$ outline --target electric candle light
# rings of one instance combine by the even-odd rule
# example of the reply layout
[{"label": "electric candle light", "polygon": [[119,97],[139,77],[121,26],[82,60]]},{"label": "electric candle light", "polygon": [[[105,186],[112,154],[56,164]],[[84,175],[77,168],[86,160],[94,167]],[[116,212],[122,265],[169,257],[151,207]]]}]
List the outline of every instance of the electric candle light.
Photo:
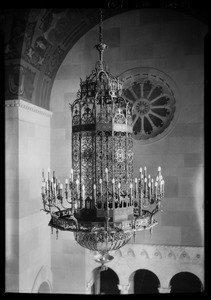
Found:
[{"label": "electric candle light", "polygon": [[77,194],[78,196],[79,194],[79,179],[76,179],[76,183],[77,189],[76,188]]},{"label": "electric candle light", "polygon": [[109,169],[105,168],[106,178],[106,182],[108,182],[108,170]]},{"label": "electric candle light", "polygon": [[134,181],[135,181],[135,198],[137,199],[138,194],[138,190],[137,183],[138,181],[136,177]]},{"label": "electric candle light", "polygon": [[100,195],[102,198],[102,179],[100,177],[99,181],[100,185]]},{"label": "electric candle light", "polygon": [[82,197],[85,201],[85,187],[86,186],[82,185]]},{"label": "electric candle light", "polygon": [[154,179],[152,177],[151,181],[152,195],[154,194]]},{"label": "electric candle light", "polygon": [[44,181],[45,180],[44,175],[44,169],[42,169],[42,181]]},{"label": "electric candle light", "polygon": [[120,193],[121,183],[119,181],[118,186],[118,196],[120,202]]},{"label": "electric candle light", "polygon": [[85,187],[86,186],[82,185],[82,197],[83,203],[83,207],[85,207]]},{"label": "electric candle light", "polygon": [[133,191],[133,185],[134,184],[130,183],[130,189],[131,199],[132,201]]},{"label": "electric candle light", "polygon": [[46,190],[48,190],[48,179],[46,177],[45,182],[46,186]]},{"label": "electric candle light", "polygon": [[162,180],[161,184],[162,182],[162,193],[164,196],[164,180]]},{"label": "electric candle light", "polygon": [[112,178],[112,186],[113,198],[115,194],[115,180],[116,179]]},{"label": "electric candle light", "polygon": [[141,166],[139,170],[140,174],[140,178],[142,175],[142,168]]},{"label": "electric candle light", "polygon": [[143,185],[143,181],[144,177],[142,173],[141,176],[141,189]]},{"label": "electric candle light", "polygon": [[147,178],[145,178],[144,180],[144,184],[145,194],[145,198],[147,195]]},{"label": "electric candle light", "polygon": [[145,165],[144,170],[144,177],[147,177],[147,169]]},{"label": "electric candle light", "polygon": [[159,165],[158,170],[158,176],[162,175],[161,174],[161,167]]},{"label": "electric candle light", "polygon": [[55,171],[53,171],[53,184],[55,181]]},{"label": "electric candle light", "polygon": [[73,169],[71,167],[71,176],[70,174],[71,178],[72,183],[73,181]]},{"label": "electric candle light", "polygon": [[149,200],[151,197],[151,183],[149,181],[148,185],[149,189]]},{"label": "electric candle light", "polygon": [[157,186],[158,184],[156,180],[155,185],[155,193],[157,199]]},{"label": "electric candle light", "polygon": [[94,200],[96,204],[96,184],[93,185],[94,193]]},{"label": "electric candle light", "polygon": [[45,191],[45,186],[46,186],[45,182],[42,182],[42,192],[44,195]]},{"label": "electric candle light", "polygon": [[53,186],[55,194],[56,196],[56,183],[54,183]]}]

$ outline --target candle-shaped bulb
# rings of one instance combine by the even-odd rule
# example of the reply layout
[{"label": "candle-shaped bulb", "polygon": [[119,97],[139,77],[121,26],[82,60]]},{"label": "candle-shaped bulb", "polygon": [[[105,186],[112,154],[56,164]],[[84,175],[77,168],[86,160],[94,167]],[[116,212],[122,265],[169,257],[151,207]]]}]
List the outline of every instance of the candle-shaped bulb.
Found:
[{"label": "candle-shaped bulb", "polygon": [[112,184],[115,184],[115,180],[116,179],[112,178]]},{"label": "candle-shaped bulb", "polygon": [[94,193],[94,200],[96,204],[96,184],[93,185]]},{"label": "candle-shaped bulb", "polygon": [[144,170],[144,177],[147,177],[147,169],[145,165]]},{"label": "candle-shaped bulb", "polygon": [[145,178],[144,180],[145,184],[147,182],[147,178]]},{"label": "candle-shaped bulb", "polygon": [[65,180],[66,186],[68,183],[68,179]]},{"label": "candle-shaped bulb", "polygon": [[156,188],[158,184],[156,180],[155,185]]},{"label": "candle-shaped bulb", "polygon": [[106,182],[108,182],[108,168],[105,168],[106,178]]},{"label": "candle-shaped bulb", "polygon": [[48,169],[48,180],[50,180],[50,169]]},{"label": "candle-shaped bulb", "polygon": [[101,185],[102,183],[102,179],[100,177],[99,182]]},{"label": "candle-shaped bulb", "polygon": [[73,180],[73,171],[72,167],[70,171],[71,175],[70,176],[72,182]]},{"label": "candle-shaped bulb", "polygon": [[151,180],[152,184],[154,181],[153,177]]},{"label": "candle-shaped bulb", "polygon": [[158,181],[158,175],[156,178],[156,181]]},{"label": "candle-shaped bulb", "polygon": [[132,191],[133,186],[132,182],[131,184],[130,182],[130,188]]},{"label": "candle-shaped bulb", "polygon": [[137,178],[136,177],[134,181],[135,181],[136,184],[137,182]]},{"label": "candle-shaped bulb", "polygon": [[60,184],[60,189],[63,189],[63,184]]},{"label": "candle-shaped bulb", "polygon": [[51,182],[53,183],[53,178],[51,178]]},{"label": "candle-shaped bulb", "polygon": [[150,181],[151,176],[149,173],[148,178]]},{"label": "candle-shaped bulb", "polygon": [[161,171],[161,167],[159,166],[158,168],[158,172],[160,172]]},{"label": "candle-shaped bulb", "polygon": [[120,189],[121,185],[120,181],[118,184],[118,188]]},{"label": "candle-shaped bulb", "polygon": [[139,171],[140,171],[141,174],[142,172],[142,168],[141,166]]},{"label": "candle-shaped bulb", "polygon": [[84,201],[85,199],[85,187],[86,186],[82,185],[82,197]]},{"label": "candle-shaped bulb", "polygon": [[42,178],[44,181],[44,169],[42,169]]}]

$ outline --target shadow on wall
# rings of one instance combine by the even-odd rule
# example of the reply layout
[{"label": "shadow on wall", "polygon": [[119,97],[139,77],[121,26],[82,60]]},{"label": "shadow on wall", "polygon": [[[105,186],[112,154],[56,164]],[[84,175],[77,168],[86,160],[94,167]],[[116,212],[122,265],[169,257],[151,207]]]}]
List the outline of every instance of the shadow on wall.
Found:
[{"label": "shadow on wall", "polygon": [[43,282],[40,286],[38,290],[38,293],[51,293],[50,287],[48,283],[46,282],[47,281]]}]

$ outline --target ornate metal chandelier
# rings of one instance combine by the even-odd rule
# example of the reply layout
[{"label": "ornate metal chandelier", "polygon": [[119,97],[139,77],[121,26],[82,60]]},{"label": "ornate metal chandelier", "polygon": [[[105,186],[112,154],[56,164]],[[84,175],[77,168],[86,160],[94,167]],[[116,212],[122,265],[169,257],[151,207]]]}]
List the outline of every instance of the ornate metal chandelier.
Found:
[{"label": "ornate metal chandelier", "polygon": [[157,176],[154,180],[148,173],[146,167],[140,169],[140,177],[133,179],[133,150],[132,127],[132,115],[133,107],[122,95],[122,82],[109,72],[103,61],[103,53],[107,46],[103,43],[102,30],[102,12],[100,21],[99,44],[95,46],[99,53],[99,60],[96,64],[95,68],[85,81],[81,80],[77,98],[71,106],[72,116],[72,167],[70,177],[66,179],[64,187],[56,177],[54,170],[52,178],[49,169],[47,179],[42,172],[42,192],[43,210],[51,215],[49,226],[56,228],[57,238],[59,230],[74,232],[75,241],[83,247],[98,252],[94,259],[101,264],[103,270],[105,264],[114,258],[108,252],[120,248],[126,244],[137,231],[150,229],[158,223],[153,217],[160,209],[160,204],[164,194],[164,181],[159,166]]}]

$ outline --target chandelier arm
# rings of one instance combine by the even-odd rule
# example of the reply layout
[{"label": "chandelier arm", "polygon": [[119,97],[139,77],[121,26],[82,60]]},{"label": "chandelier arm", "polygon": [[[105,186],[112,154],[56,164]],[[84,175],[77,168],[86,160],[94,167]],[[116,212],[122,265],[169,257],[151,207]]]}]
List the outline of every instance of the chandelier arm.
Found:
[{"label": "chandelier arm", "polygon": [[40,211],[43,211],[47,213],[47,214],[50,213],[50,210],[44,209],[40,209]]},{"label": "chandelier arm", "polygon": [[77,231],[79,229],[78,222],[76,218],[75,219],[74,215],[72,215],[68,218],[74,220],[76,225]]}]

